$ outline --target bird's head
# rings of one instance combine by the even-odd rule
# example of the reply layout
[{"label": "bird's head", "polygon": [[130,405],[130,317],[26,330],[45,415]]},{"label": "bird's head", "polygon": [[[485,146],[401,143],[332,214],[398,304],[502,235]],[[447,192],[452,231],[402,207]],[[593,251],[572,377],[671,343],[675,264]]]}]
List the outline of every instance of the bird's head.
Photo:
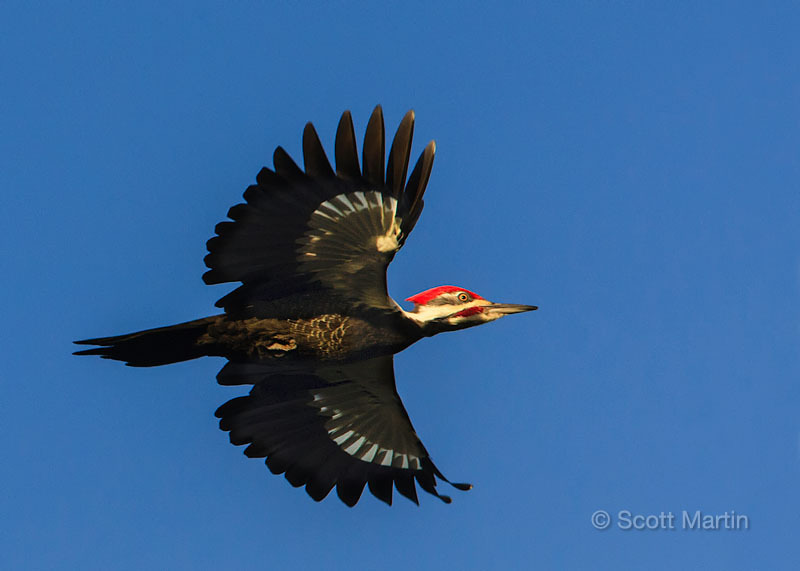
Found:
[{"label": "bird's head", "polygon": [[406,301],[414,302],[414,310],[405,314],[410,318],[419,323],[427,335],[432,335],[440,332],[466,328],[496,320],[507,315],[529,311],[536,310],[537,306],[515,304],[495,303],[487,300],[479,295],[464,288],[453,286],[440,286],[422,292],[410,297]]}]

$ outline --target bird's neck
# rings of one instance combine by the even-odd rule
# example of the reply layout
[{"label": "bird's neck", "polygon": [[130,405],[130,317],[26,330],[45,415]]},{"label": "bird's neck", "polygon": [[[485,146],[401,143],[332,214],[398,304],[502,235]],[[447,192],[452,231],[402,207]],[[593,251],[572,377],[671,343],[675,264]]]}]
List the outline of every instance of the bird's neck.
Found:
[{"label": "bird's neck", "polygon": [[404,317],[410,327],[418,331],[421,337],[429,337],[444,332],[458,329],[461,327],[455,327],[447,322],[439,319],[439,316],[432,313],[420,312],[410,312],[401,310]]}]

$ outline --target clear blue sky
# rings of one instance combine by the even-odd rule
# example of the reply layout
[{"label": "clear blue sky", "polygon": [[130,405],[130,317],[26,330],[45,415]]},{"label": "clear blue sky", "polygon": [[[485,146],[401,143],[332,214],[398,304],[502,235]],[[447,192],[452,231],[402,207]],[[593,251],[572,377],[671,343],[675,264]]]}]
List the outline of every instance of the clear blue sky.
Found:
[{"label": "clear blue sky", "polygon": [[[407,2],[394,9],[341,2],[268,7],[259,3],[11,3],[0,7],[0,162],[3,325],[0,564],[3,569],[306,568],[352,569],[365,564],[391,569],[800,568],[800,34],[800,10],[791,3],[682,3],[678,6],[578,3],[439,4]],[[410,107],[417,111],[415,155],[430,138],[439,146],[423,217],[390,271],[390,291],[398,300],[438,284],[459,284],[496,301],[538,304],[541,311],[421,342],[396,358],[399,390],[424,442],[446,475],[476,484],[449,506],[425,496],[420,507],[399,499],[391,509],[366,495],[354,510],[331,497],[319,505],[231,445],[212,414],[218,405],[243,391],[213,381],[223,361],[215,358],[147,370],[70,354],[74,339],[132,331],[208,315],[228,287],[202,285],[204,242],[279,144],[298,157],[303,124],[312,119],[329,149],[340,112],[351,108],[360,137],[374,104],[382,103],[390,130]],[[705,531],[679,529],[681,511],[747,514],[750,529]],[[617,528],[619,510],[640,514],[676,513],[676,530],[626,531]],[[599,508],[612,514],[612,528],[597,532],[589,518]]]}]

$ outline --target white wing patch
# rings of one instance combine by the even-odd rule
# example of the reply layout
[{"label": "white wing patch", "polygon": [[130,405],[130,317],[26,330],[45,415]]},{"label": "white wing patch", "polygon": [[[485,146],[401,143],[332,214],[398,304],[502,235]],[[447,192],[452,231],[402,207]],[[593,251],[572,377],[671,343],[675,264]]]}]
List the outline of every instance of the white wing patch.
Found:
[{"label": "white wing patch", "polygon": [[370,251],[384,253],[396,251],[400,246],[402,220],[397,215],[397,199],[377,191],[359,191],[339,195],[321,204],[312,214],[308,222],[309,229],[300,240],[300,260],[310,266],[306,269],[314,271],[316,258],[324,258],[328,261],[345,264],[350,271],[360,269],[369,258]]},{"label": "white wing patch", "polygon": [[[392,466],[398,468],[420,470],[421,464],[418,456],[408,453],[401,453],[391,449],[384,448],[357,432],[351,426],[336,426],[328,429],[328,435],[343,451],[352,456],[366,462],[373,462],[383,466]],[[319,411],[328,414],[332,413],[331,420],[343,417],[342,410],[321,406]],[[320,395],[314,394],[314,400],[319,401],[323,399]]]}]

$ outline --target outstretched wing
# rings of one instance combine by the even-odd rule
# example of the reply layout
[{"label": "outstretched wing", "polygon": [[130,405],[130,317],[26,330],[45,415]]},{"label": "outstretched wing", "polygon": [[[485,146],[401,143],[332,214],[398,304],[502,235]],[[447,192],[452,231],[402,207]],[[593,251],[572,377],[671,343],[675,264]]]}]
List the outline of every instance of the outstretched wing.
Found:
[{"label": "outstretched wing", "polygon": [[422,197],[430,175],[436,144],[428,143],[406,182],[414,122],[413,110],[405,115],[394,138],[384,174],[385,139],[382,109],[378,105],[369,120],[363,145],[363,160],[360,167],[351,115],[346,111],[339,122],[335,145],[336,171],[331,167],[313,125],[307,123],[303,136],[304,172],[280,146],[274,152],[274,170],[264,168],[257,177],[257,184],[249,187],[244,194],[246,203],[233,206],[227,215],[233,220],[217,224],[216,236],[209,241],[205,262],[210,269],[203,277],[207,284],[241,281],[243,285],[220,300],[216,305],[231,313],[252,306],[254,302],[277,300],[287,295],[321,291],[335,299],[385,309],[392,307],[386,288],[386,268],[413,228],[423,208]]},{"label": "outstretched wing", "polygon": [[[275,474],[285,473],[287,480],[295,487],[304,486],[313,499],[320,502],[335,486],[340,499],[350,507],[357,503],[366,484],[375,496],[391,505],[393,486],[402,494],[418,504],[415,479],[422,489],[449,503],[450,498],[438,493],[436,478],[447,481],[433,463],[414,430],[395,388],[392,356],[387,356],[354,363],[332,365],[312,369],[282,369],[266,363],[228,363],[217,376],[222,385],[255,384],[249,395],[232,399],[217,410],[221,429],[229,432],[231,442],[236,445],[249,444],[244,453],[250,457],[266,457],[266,465]],[[469,484],[452,484],[459,489],[470,489]]]}]

